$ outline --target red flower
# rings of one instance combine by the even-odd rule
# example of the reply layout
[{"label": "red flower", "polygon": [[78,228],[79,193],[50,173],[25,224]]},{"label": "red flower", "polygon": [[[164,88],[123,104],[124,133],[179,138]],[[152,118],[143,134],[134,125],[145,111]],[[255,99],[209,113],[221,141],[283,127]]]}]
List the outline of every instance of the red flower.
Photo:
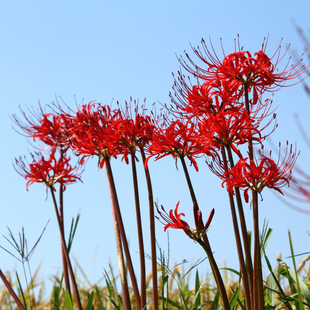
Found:
[{"label": "red flower", "polygon": [[162,205],[161,207],[162,211],[161,212],[156,204],[156,207],[158,212],[161,217],[166,223],[164,229],[165,232],[168,228],[181,229],[191,238],[195,240],[200,240],[209,228],[213,217],[215,212],[213,208],[211,211],[209,217],[205,225],[203,224],[202,215],[201,211],[199,210],[198,205],[194,202],[193,210],[196,228],[196,229],[190,228],[187,222],[181,219],[181,217],[186,215],[183,213],[178,213],[179,202],[178,202],[174,211],[171,209],[168,215]]},{"label": "red flower", "polygon": [[54,185],[57,183],[64,185],[64,190],[66,184],[74,183],[79,180],[81,181],[80,177],[82,172],[80,165],[73,167],[69,163],[71,159],[70,157],[63,156],[58,159],[55,158],[55,154],[56,150],[53,150],[49,156],[48,160],[45,159],[43,155],[39,155],[35,156],[31,154],[33,160],[31,164],[29,164],[20,157],[19,159],[15,159],[15,170],[22,176],[27,180],[26,186],[27,192],[29,186],[34,183],[45,183],[47,187],[51,187],[55,191]]},{"label": "red flower", "polygon": [[120,115],[120,110],[112,110],[109,106],[105,105],[103,106],[98,103],[90,102],[91,103],[82,105],[78,110],[75,116],[71,116],[65,115],[64,119],[65,119],[67,131],[69,135],[71,147],[78,155],[82,155],[81,163],[87,157],[97,155],[99,159],[100,168],[102,168],[106,159],[112,156],[115,157],[123,152],[124,152],[124,147],[120,145],[119,141],[121,140],[122,133],[119,129]]},{"label": "red flower", "polygon": [[129,105],[126,101],[125,105],[125,109],[121,111],[121,119],[118,124],[119,128],[118,130],[122,133],[121,139],[119,142],[124,148],[124,158],[127,164],[128,162],[128,155],[131,151],[135,152],[137,148],[141,150],[145,148],[145,146],[151,142],[154,129],[158,121],[146,114],[145,101],[141,108],[141,113],[139,110],[138,103],[134,100],[134,115],[132,115],[131,106],[132,99],[130,99]]},{"label": "red flower", "polygon": [[298,154],[292,152],[292,145],[288,153],[287,149],[285,155],[280,164],[280,155],[277,164],[271,158],[261,155],[261,158],[257,160],[251,160],[248,163],[248,158],[241,158],[234,167],[223,175],[224,180],[222,184],[226,183],[227,190],[231,191],[233,194],[233,188],[238,187],[244,190],[244,196],[247,203],[248,201],[248,190],[251,189],[259,193],[261,193],[264,187],[266,187],[274,189],[280,193],[283,194],[280,188],[289,184],[291,177],[292,170],[295,164]]},{"label": "red flower", "polygon": [[288,49],[281,56],[281,43],[271,58],[267,56],[265,52],[267,45],[264,39],[262,50],[255,53],[253,58],[249,51],[242,51],[238,41],[239,50],[226,56],[223,52],[224,58],[222,62],[215,53],[212,45],[212,53],[208,48],[204,40],[201,41],[202,50],[193,48],[194,53],[206,64],[206,68],[200,67],[186,54],[189,64],[180,57],[180,61],[183,67],[194,76],[199,78],[205,81],[217,79],[222,79],[241,86],[246,84],[250,87],[254,87],[255,93],[267,90],[272,91],[281,87],[289,80],[294,79],[299,76],[305,71],[305,67],[300,66],[302,59],[300,58],[295,65],[289,66],[289,60],[283,71],[278,72],[277,67],[283,59],[288,51]]},{"label": "red flower", "polygon": [[[157,155],[156,160],[160,159],[166,156],[171,155],[175,158],[183,158],[187,157],[198,172],[198,166],[195,159],[196,158],[203,155],[203,147],[199,139],[199,135],[197,131],[197,128],[193,122],[187,121],[185,125],[179,120],[172,122],[167,128],[155,130],[153,134],[152,143],[148,149],[151,155],[147,159],[145,165],[147,165],[148,160],[153,156]],[[211,153],[211,150],[205,148],[206,153]]]},{"label": "red flower", "polygon": [[32,111],[31,113],[33,118],[26,116],[25,112],[21,110],[22,113],[27,123],[22,122],[16,115],[13,115],[14,122],[24,131],[26,137],[31,137],[34,141],[39,140],[43,142],[50,147],[54,148],[57,147],[61,147],[65,152],[67,148],[68,136],[65,129],[63,119],[61,116],[51,113],[44,113],[43,109],[40,106],[38,112]]}]

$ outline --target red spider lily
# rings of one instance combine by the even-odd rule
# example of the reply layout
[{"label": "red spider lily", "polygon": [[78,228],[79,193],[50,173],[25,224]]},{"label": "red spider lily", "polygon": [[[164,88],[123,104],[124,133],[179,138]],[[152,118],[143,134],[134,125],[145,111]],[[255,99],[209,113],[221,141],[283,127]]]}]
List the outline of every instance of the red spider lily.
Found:
[{"label": "red spider lily", "polygon": [[247,143],[249,141],[254,141],[261,142],[261,138],[262,140],[260,129],[258,128],[259,122],[254,122],[245,110],[238,112],[233,112],[228,110],[224,112],[220,112],[215,115],[210,115],[198,123],[199,129],[200,138],[203,142],[206,136],[205,144],[212,140],[213,146],[219,148],[223,145],[231,147],[236,154],[240,157],[241,156],[240,152],[235,146]]},{"label": "red spider lily", "polygon": [[65,185],[68,184],[74,183],[79,180],[81,181],[80,177],[82,173],[81,168],[79,164],[73,167],[69,163],[71,159],[70,157],[63,156],[58,159],[55,158],[55,154],[56,150],[53,150],[49,157],[47,161],[43,155],[39,155],[35,156],[31,153],[32,159],[32,163],[29,164],[20,157],[19,159],[15,159],[15,170],[22,176],[27,180],[26,187],[28,192],[28,187],[34,183],[45,183],[47,187],[51,187],[55,191],[54,184],[59,183],[63,185],[63,189],[65,190]]},{"label": "red spider lily", "polygon": [[282,71],[278,72],[277,68],[279,64],[283,59],[288,51],[288,48],[281,57],[281,43],[273,55],[270,59],[266,54],[267,41],[264,40],[262,49],[254,54],[254,58],[249,51],[242,51],[238,41],[239,49],[226,56],[223,51],[224,59],[222,61],[217,57],[211,42],[212,52],[208,48],[204,40],[201,41],[202,51],[198,48],[192,48],[197,57],[205,63],[207,68],[201,68],[186,54],[189,64],[180,57],[180,62],[183,67],[194,76],[199,78],[204,81],[216,79],[224,79],[240,85],[248,84],[256,90],[261,92],[266,90],[273,91],[283,86],[289,80],[294,79],[302,74],[307,68],[301,65],[302,57],[295,64],[289,67],[289,60]]},{"label": "red spider lily", "polygon": [[65,118],[67,130],[70,138],[70,144],[73,149],[78,155],[82,155],[81,163],[83,163],[85,158],[91,156],[95,155],[99,157],[100,168],[102,168],[106,159],[112,156],[115,157],[123,152],[123,148],[119,143],[122,133],[119,129],[120,115],[120,110],[112,110],[109,106],[105,105],[103,106],[95,102],[90,102],[89,104],[85,104],[81,106],[73,117],[66,115]]},{"label": "red spider lily", "polygon": [[27,116],[25,112],[21,110],[22,113],[27,123],[22,122],[16,115],[13,115],[14,122],[24,131],[26,137],[31,137],[34,141],[39,140],[43,142],[50,147],[54,148],[57,147],[61,147],[65,151],[67,148],[68,136],[65,129],[63,119],[61,116],[50,113],[45,113],[41,107],[38,112],[31,111],[33,118]]},{"label": "red spider lily", "polygon": [[181,229],[191,238],[195,240],[201,239],[202,237],[210,227],[212,219],[216,210],[212,209],[205,225],[203,224],[202,215],[201,211],[199,210],[198,205],[194,202],[193,210],[195,222],[196,229],[192,229],[187,222],[181,219],[181,217],[186,215],[183,213],[178,213],[179,202],[178,202],[174,211],[171,208],[169,215],[161,205],[161,212],[156,204],[156,207],[158,212],[160,216],[165,222],[164,230],[165,232],[168,228]]},{"label": "red spider lily", "polygon": [[198,167],[195,158],[205,155],[203,153],[204,149],[209,155],[213,151],[202,146],[197,130],[197,128],[193,122],[187,121],[185,125],[179,120],[172,122],[167,128],[155,130],[153,134],[152,143],[148,149],[151,155],[147,159],[145,165],[147,165],[148,160],[153,156],[157,155],[156,160],[160,159],[166,156],[171,155],[175,158],[183,158],[187,157],[198,172]]},{"label": "red spider lily", "polygon": [[147,144],[149,144],[152,139],[152,135],[156,125],[158,121],[146,114],[145,102],[141,107],[141,111],[139,114],[138,103],[134,100],[134,115],[132,115],[131,106],[132,99],[130,99],[129,105],[126,101],[124,110],[122,110],[120,123],[118,121],[119,128],[118,130],[122,132],[122,136],[120,142],[120,144],[124,146],[124,158],[127,164],[128,162],[128,154],[132,151],[136,151],[137,148],[144,149]]},{"label": "red spider lily", "polygon": [[264,187],[266,187],[274,189],[283,195],[283,193],[280,188],[286,185],[289,185],[293,168],[298,156],[299,155],[292,151],[292,145],[288,153],[287,149],[284,157],[280,163],[280,155],[277,164],[270,158],[263,155],[257,160],[252,159],[249,163],[247,158],[241,158],[234,167],[223,175],[224,180],[222,184],[226,183],[227,190],[233,193],[233,188],[238,187],[244,190],[244,196],[247,203],[248,201],[248,190],[250,189],[255,191],[261,193]]},{"label": "red spider lily", "polygon": [[238,90],[232,83],[222,80],[214,78],[207,81],[200,85],[198,80],[198,85],[191,86],[190,79],[186,82],[185,76],[179,73],[178,80],[175,80],[173,87],[174,91],[174,96],[171,92],[169,95],[176,108],[171,107],[172,112],[177,115],[185,115],[185,117],[189,119],[193,117],[202,116],[209,114],[214,114],[220,111],[228,108],[233,109],[240,106],[238,102],[239,96],[237,90]]}]

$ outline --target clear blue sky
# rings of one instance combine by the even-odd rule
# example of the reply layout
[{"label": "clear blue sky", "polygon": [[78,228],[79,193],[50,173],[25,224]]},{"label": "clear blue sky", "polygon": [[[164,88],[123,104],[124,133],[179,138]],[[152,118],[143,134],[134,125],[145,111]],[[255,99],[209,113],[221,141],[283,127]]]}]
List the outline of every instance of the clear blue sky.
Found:
[{"label": "clear blue sky", "polygon": [[[239,33],[241,45],[252,53],[260,49],[263,38],[269,34],[267,54],[272,55],[283,36],[283,51],[289,43],[301,53],[302,45],[293,24],[293,20],[306,30],[310,28],[309,20],[310,2],[304,1],[85,1],[13,1],[0,2],[0,78],[1,140],[2,150],[0,154],[1,176],[0,180],[1,202],[0,235],[7,235],[7,225],[16,236],[18,228],[24,227],[31,247],[50,218],[50,223],[30,262],[33,272],[41,261],[41,276],[47,278],[60,272],[61,262],[58,230],[51,199],[46,199],[46,190],[42,184],[34,184],[26,193],[26,182],[14,170],[12,164],[14,159],[32,150],[31,145],[13,130],[10,115],[16,113],[21,116],[19,109],[38,105],[38,100],[44,106],[61,96],[68,105],[74,107],[74,96],[78,103],[96,100],[105,104],[118,101],[123,102],[131,97],[142,100],[146,97],[148,104],[170,103],[168,94],[174,81],[170,72],[177,72],[179,65],[176,56],[191,50],[190,43],[195,46],[199,44],[202,37],[207,41],[210,36],[217,52],[221,56],[220,37],[227,53],[233,52],[234,40]],[[72,252],[86,273],[91,264],[90,275],[92,284],[98,280],[110,261],[117,267],[111,211],[104,170],[98,171],[95,159],[88,162],[83,178],[84,184],[70,185],[65,193],[65,213],[67,226],[80,210],[81,218]],[[207,215],[212,207],[216,210],[209,236],[217,260],[221,263],[226,259],[228,267],[238,268],[237,256],[234,246],[227,195],[219,180],[210,173],[202,159],[199,174],[191,166],[190,170],[202,210]],[[264,193],[264,200],[260,205],[261,225],[265,217],[274,231],[268,248],[271,255],[282,251],[284,257],[289,255],[287,229],[291,230],[296,253],[307,252],[309,245],[309,216],[292,211],[266,189]],[[310,154],[298,131],[292,113],[298,113],[307,131],[310,103],[300,84],[291,88],[285,88],[274,95],[274,104],[282,103],[277,111],[279,127],[273,137],[273,142],[284,141],[296,142],[302,151],[298,163],[310,173],[310,166],[307,159]],[[173,159],[168,157],[158,162],[149,161],[153,179],[155,199],[169,210],[180,200],[180,210],[184,212],[189,223],[193,223],[190,198],[185,183],[182,170],[176,171]],[[135,234],[133,200],[130,168],[118,160],[112,162],[121,206],[134,260],[138,258],[138,248]],[[203,251],[180,231],[170,231],[170,250],[171,262],[192,261],[204,256]],[[22,271],[18,263],[4,251],[0,250],[1,269]],[[163,232],[163,226],[157,221],[157,239],[162,248],[167,251],[167,234]],[[144,186],[142,192],[144,226],[148,237],[147,198]],[[211,270],[206,261],[199,269],[203,276]],[[4,238],[0,237],[0,245],[9,247]],[[146,252],[151,253],[146,236]],[[145,180],[141,169],[141,186]],[[250,217],[250,210],[245,211]]]}]

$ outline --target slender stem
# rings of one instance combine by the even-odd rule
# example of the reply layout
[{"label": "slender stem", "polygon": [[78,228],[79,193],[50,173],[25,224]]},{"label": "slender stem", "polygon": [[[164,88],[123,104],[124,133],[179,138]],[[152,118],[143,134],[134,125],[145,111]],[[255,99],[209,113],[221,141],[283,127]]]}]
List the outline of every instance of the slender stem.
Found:
[{"label": "slender stem", "polygon": [[53,189],[53,187],[50,187],[52,199],[53,199],[56,216],[59,228],[61,238],[61,242],[62,246],[65,256],[69,270],[72,285],[74,294],[76,300],[77,306],[79,310],[82,310],[82,307],[76,282],[71,262],[69,257],[67,248],[63,232],[61,229],[61,223],[56,200],[55,195]]},{"label": "slender stem", "polygon": [[[110,158],[108,157],[105,161],[106,172],[112,207],[116,214],[117,223],[122,241],[122,243],[126,259],[128,269],[130,276],[133,289],[136,301],[137,307],[140,310],[141,302],[140,295],[132,262],[128,244],[124,226],[121,214],[116,191],[114,180],[111,167]],[[124,309],[130,309],[129,307]]]},{"label": "slender stem", "polygon": [[10,284],[3,273],[1,269],[0,270],[0,276],[5,285],[10,293],[10,294],[13,298],[15,302],[19,308],[21,310],[25,310],[25,309],[18,297],[12,288]]},{"label": "slender stem", "polygon": [[[156,245],[155,222],[154,204],[153,197],[153,193],[152,188],[151,179],[148,167],[145,167],[145,173],[148,191],[149,205],[150,226],[150,230],[151,252],[152,271],[153,299],[153,310],[158,310],[158,292],[157,271],[157,266]],[[146,159],[146,157],[143,148],[140,148],[142,159],[143,164],[145,163]]]},{"label": "slender stem", "polygon": [[[122,247],[122,243],[119,229],[118,224],[116,212],[112,205],[112,212],[114,227],[117,251],[118,261],[120,276],[123,295],[124,305],[124,309],[131,309],[130,299],[129,295],[128,284],[126,275],[126,271],[123,253]],[[113,199],[111,196],[111,200]]]},{"label": "slender stem", "polygon": [[[63,272],[66,291],[68,291],[71,298],[71,291],[69,279],[68,268],[66,260],[64,251],[62,247],[61,248],[62,260],[63,268]],[[63,186],[64,185],[60,184],[59,207],[59,214],[62,232],[64,236],[65,235],[64,230],[64,219],[63,200]]]},{"label": "slender stem", "polygon": [[[59,215],[61,227],[62,232],[65,237],[64,224],[64,210],[63,205],[64,207],[63,196],[64,188],[63,184],[60,183],[59,190],[60,188],[59,197]],[[66,291],[68,291],[70,297],[72,300],[71,295],[71,291],[67,264],[64,251],[62,247],[61,246],[62,259],[63,269],[63,273]],[[64,153],[62,149],[60,151],[61,160],[63,157]]]},{"label": "slender stem", "polygon": [[[227,295],[223,281],[221,276],[216,262],[213,255],[210,244],[206,233],[203,236],[203,241],[202,243],[201,238],[198,242],[204,249],[206,252],[208,256],[213,275],[214,275],[217,285],[222,297],[224,305],[224,309],[230,309]],[[198,207],[198,204],[194,190],[188,171],[184,158],[185,157],[180,157],[180,158],[185,175],[188,186],[192,200],[193,204],[196,203]]]},{"label": "slender stem", "polygon": [[[237,218],[235,205],[233,197],[230,191],[228,191],[229,200],[230,204],[232,219],[234,230],[235,238],[237,249],[240,267],[242,280],[244,289],[245,300],[247,308],[249,310],[251,309],[251,298],[248,274],[247,275],[244,259],[243,252],[240,235],[238,222]],[[225,151],[223,146],[221,150],[225,169],[227,170],[227,161]]]},{"label": "slender stem", "polygon": [[143,238],[142,224],[139,198],[138,183],[138,182],[135,159],[135,151],[131,149],[131,155],[133,182],[134,188],[135,202],[136,210],[137,226],[139,245],[140,267],[141,299],[141,309],[145,308],[146,306],[146,286],[145,263],[145,256]]},{"label": "slender stem", "polygon": [[208,257],[211,267],[213,271],[214,277],[223,300],[223,305],[225,310],[229,310],[231,309],[229,303],[225,287],[221,276],[217,265],[212,252],[208,239],[206,233],[203,238],[204,242],[200,239],[196,241],[202,246],[206,253]]},{"label": "slender stem", "polygon": [[260,239],[259,228],[258,205],[258,194],[256,191],[252,191],[253,199],[253,215],[254,237],[254,289],[256,293],[257,305],[257,309],[260,310],[266,309],[264,307],[263,278],[262,275],[261,254]]},{"label": "slender stem", "polygon": [[196,203],[198,204],[193,187],[191,181],[186,164],[184,158],[185,157],[180,157],[180,158],[185,175],[188,186],[193,203],[197,202]]},{"label": "slender stem", "polygon": [[[242,235],[243,244],[246,260],[246,268],[248,275],[249,279],[250,295],[251,297],[253,294],[253,267],[251,253],[249,242],[248,235],[247,227],[243,210],[242,200],[241,197],[240,190],[238,187],[234,187],[235,191],[240,222]],[[231,168],[234,167],[234,162],[231,150],[228,146],[226,148]]]}]

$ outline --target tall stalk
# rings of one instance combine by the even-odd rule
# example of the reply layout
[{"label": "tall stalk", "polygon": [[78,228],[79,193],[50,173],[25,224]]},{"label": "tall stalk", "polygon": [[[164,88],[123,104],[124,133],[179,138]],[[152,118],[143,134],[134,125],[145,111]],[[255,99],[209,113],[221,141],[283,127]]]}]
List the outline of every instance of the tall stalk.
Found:
[{"label": "tall stalk", "polygon": [[[207,254],[214,277],[223,300],[224,308],[225,309],[230,309],[230,308],[227,295],[224,284],[217,265],[213,255],[209,241],[206,232],[203,236],[203,242],[200,238],[197,242],[202,246],[206,253]],[[198,207],[198,204],[194,190],[188,171],[185,161],[184,156],[180,157],[180,158],[185,175],[187,183],[189,189],[193,204],[196,203]]]},{"label": "tall stalk", "polygon": [[[253,266],[252,262],[251,251],[249,243],[247,227],[244,214],[241,196],[240,194],[240,190],[238,187],[234,187],[236,198],[237,204],[240,223],[242,235],[242,238],[244,250],[246,261],[246,267],[247,273],[249,280],[248,282],[249,284],[251,300],[252,300],[253,292]],[[230,147],[226,146],[226,148],[230,165],[231,168],[235,167],[234,166],[234,162],[231,149]]]},{"label": "tall stalk", "polygon": [[[59,189],[60,190],[59,195],[59,215],[61,227],[62,232],[65,237],[64,222],[64,198],[63,200],[64,185],[62,184],[60,184]],[[63,269],[63,273],[66,291],[68,291],[68,292],[71,297],[71,290],[70,286],[68,270],[68,266],[66,260],[64,251],[62,247],[61,248],[62,259]],[[63,151],[61,147],[60,150],[60,156],[62,160],[64,152]]]},{"label": "tall stalk", "polygon": [[[105,160],[106,173],[107,177],[110,196],[111,203],[112,207],[112,212],[115,212],[116,218],[114,220],[114,224],[117,225],[120,235],[126,259],[128,269],[130,276],[133,289],[136,301],[137,307],[139,310],[141,306],[140,295],[133,266],[129,249],[126,235],[121,214],[118,201],[114,180],[111,167],[110,159],[108,156]],[[121,280],[124,281],[124,288],[127,295],[128,288],[128,284],[126,290],[125,285],[125,274],[124,279]],[[129,303],[125,309],[131,309],[129,300],[126,300],[126,303]],[[129,299],[129,294],[127,298]],[[120,255],[120,253],[117,254]]]},{"label": "tall stalk", "polygon": [[153,196],[153,192],[152,188],[151,179],[148,167],[145,167],[146,158],[144,150],[141,146],[140,150],[144,167],[145,174],[148,191],[149,206],[150,228],[151,253],[152,272],[152,276],[153,304],[153,310],[158,310],[158,293],[157,266],[156,245],[155,222],[154,203]]},{"label": "tall stalk", "polygon": [[50,187],[51,195],[53,200],[54,206],[55,211],[61,238],[61,243],[67,264],[68,265],[71,282],[73,289],[73,291],[77,305],[78,309],[82,310],[81,300],[80,299],[75,278],[70,258],[69,257],[68,250],[66,245],[65,238],[63,232],[61,228],[61,222],[57,206],[57,204],[55,196],[53,189],[53,187]]},{"label": "tall stalk", "polygon": [[132,171],[134,190],[135,202],[136,212],[137,224],[137,228],[139,244],[140,269],[140,280],[141,290],[140,288],[141,296],[141,309],[145,308],[146,306],[146,283],[145,260],[145,253],[144,249],[143,236],[141,216],[139,197],[138,183],[136,167],[135,158],[135,151],[131,149],[131,155]]},{"label": "tall stalk", "polygon": [[13,298],[15,302],[19,308],[21,310],[25,310],[25,308],[12,288],[10,284],[3,273],[1,269],[0,270],[0,276],[6,287],[10,293],[10,294]]},{"label": "tall stalk", "polygon": [[[251,309],[251,298],[249,281],[248,274],[246,270],[244,258],[239,229],[238,220],[237,218],[235,205],[234,201],[233,196],[229,190],[228,192],[229,200],[230,204],[232,219],[237,249],[242,279],[244,291],[246,306],[247,304],[247,309]],[[222,157],[224,164],[224,165],[226,172],[228,168],[226,155],[224,147],[222,145],[221,149]],[[226,148],[229,149],[229,147]]]},{"label": "tall stalk", "polygon": [[261,256],[260,235],[259,231],[259,227],[258,204],[258,194],[257,192],[253,190],[252,192],[253,202],[253,215],[254,237],[254,289],[256,294],[257,304],[257,309],[259,310],[263,310],[265,309],[264,304],[263,281],[262,273]]},{"label": "tall stalk", "polygon": [[[253,296],[254,294],[253,303],[253,309],[263,310],[264,308],[263,280],[262,275],[262,268],[260,250],[260,243],[259,226],[258,203],[258,193],[254,190],[252,190],[253,210],[253,218],[254,240],[254,262],[253,285]],[[250,114],[250,105],[249,98],[248,85],[244,83],[245,102],[245,106],[249,116]],[[254,156],[253,148],[253,144],[252,140],[249,140],[248,143],[249,152],[249,156],[250,160],[253,160]],[[253,179],[252,184],[255,183]]]}]

